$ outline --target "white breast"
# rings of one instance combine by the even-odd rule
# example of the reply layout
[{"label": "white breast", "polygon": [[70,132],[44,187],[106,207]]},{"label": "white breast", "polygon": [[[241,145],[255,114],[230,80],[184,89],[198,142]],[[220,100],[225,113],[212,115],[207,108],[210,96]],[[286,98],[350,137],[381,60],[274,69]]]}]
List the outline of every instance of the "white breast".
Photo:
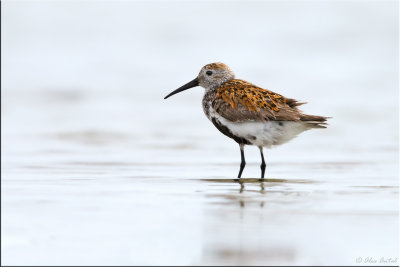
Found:
[{"label": "white breast", "polygon": [[279,145],[288,142],[302,132],[309,129],[306,123],[302,122],[284,121],[268,121],[260,122],[256,121],[240,122],[232,122],[224,118],[210,108],[210,117],[217,119],[219,123],[220,123],[226,127],[236,136],[246,139],[254,145],[258,146],[269,147],[273,145]]}]

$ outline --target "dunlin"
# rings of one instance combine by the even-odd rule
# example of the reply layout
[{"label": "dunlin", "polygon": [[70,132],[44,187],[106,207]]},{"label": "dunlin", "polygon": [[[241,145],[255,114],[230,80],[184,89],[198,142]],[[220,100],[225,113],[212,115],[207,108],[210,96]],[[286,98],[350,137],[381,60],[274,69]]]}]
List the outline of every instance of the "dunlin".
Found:
[{"label": "dunlin", "polygon": [[196,86],[200,86],[205,89],[205,93],[202,102],[204,112],[207,117],[220,132],[236,141],[240,145],[241,161],[238,177],[240,179],[245,166],[244,145],[253,145],[259,148],[261,156],[261,178],[264,178],[266,165],[263,153],[263,147],[269,147],[285,143],[292,139],[302,132],[314,128],[326,128],[326,121],[327,117],[303,114],[297,107],[305,103],[292,99],[254,85],[244,80],[236,79],[234,74],[228,66],[222,63],[211,63],[203,67],[196,78],[167,95],[164,99],[183,91]]}]

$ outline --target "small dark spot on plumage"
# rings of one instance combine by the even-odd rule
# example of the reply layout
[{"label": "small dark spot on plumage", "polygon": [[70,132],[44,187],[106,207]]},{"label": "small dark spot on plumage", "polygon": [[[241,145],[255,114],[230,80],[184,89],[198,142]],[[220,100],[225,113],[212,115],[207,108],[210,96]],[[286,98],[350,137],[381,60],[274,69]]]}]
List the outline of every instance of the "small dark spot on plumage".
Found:
[{"label": "small dark spot on plumage", "polygon": [[256,136],[250,135],[247,137],[252,140],[256,140]]}]

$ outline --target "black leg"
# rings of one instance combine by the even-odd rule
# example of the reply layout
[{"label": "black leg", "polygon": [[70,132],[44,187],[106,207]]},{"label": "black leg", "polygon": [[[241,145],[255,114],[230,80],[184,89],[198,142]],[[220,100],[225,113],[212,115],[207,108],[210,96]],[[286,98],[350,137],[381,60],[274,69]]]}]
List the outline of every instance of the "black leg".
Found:
[{"label": "black leg", "polygon": [[260,168],[261,166],[261,179],[264,179],[266,164],[264,158],[263,151],[263,147],[259,147],[262,161]]},{"label": "black leg", "polygon": [[241,178],[242,173],[245,166],[246,165],[244,153],[244,144],[238,144],[240,145],[241,155],[241,161],[240,168],[238,176],[238,178]]}]

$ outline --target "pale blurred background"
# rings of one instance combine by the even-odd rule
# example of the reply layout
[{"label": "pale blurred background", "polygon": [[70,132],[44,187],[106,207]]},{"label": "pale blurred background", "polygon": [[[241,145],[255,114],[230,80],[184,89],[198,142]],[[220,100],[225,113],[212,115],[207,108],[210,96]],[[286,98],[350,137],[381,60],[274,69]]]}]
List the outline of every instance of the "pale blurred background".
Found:
[{"label": "pale blurred background", "polygon": [[[361,265],[369,257],[377,260],[377,265],[399,265],[387,259],[398,257],[398,114],[398,17],[398,1],[38,1],[2,1],[1,33],[2,43],[2,195],[2,265],[190,265],[252,264],[265,265]],[[201,103],[203,89],[195,88],[164,101],[163,96],[196,77],[202,65],[218,61],[228,64],[238,77],[286,96],[309,102],[301,109],[307,113],[332,117],[329,129],[306,132],[286,145],[266,151],[268,183],[247,182],[242,187],[233,181],[239,168],[240,155],[237,144],[219,133],[203,114]],[[247,164],[243,177],[260,177],[258,149],[249,146],[246,150]]]}]

